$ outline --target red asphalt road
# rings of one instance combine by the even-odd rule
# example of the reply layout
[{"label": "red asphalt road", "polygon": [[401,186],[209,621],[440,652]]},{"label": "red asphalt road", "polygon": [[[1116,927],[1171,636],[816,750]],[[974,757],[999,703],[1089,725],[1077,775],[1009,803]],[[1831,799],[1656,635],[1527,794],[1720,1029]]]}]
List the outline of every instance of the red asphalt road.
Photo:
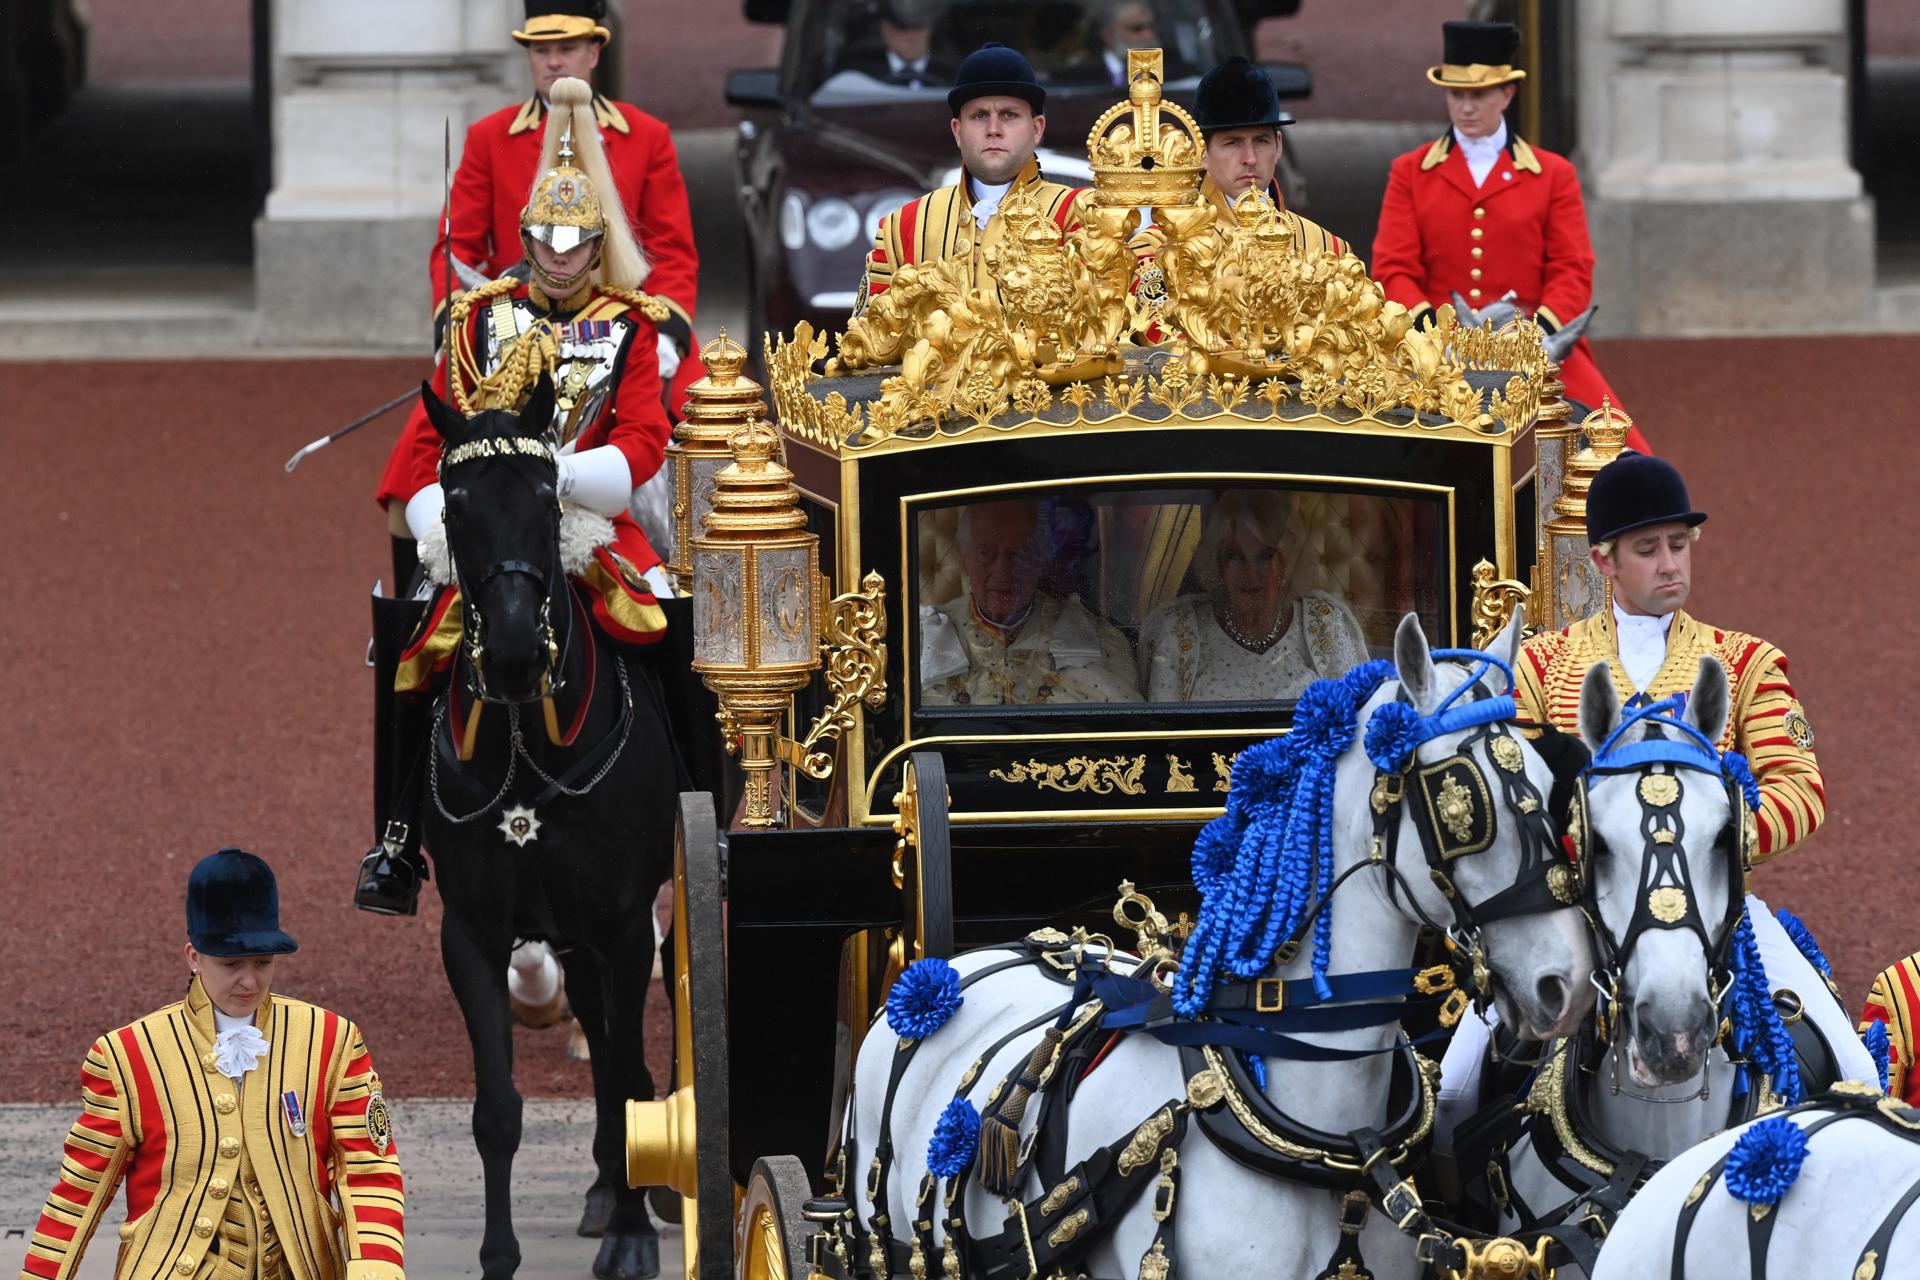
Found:
[{"label": "red asphalt road", "polygon": [[[93,1036],[176,998],[183,985],[181,886],[191,861],[229,842],[264,853],[280,870],[285,922],[303,949],[284,963],[277,987],[360,1020],[390,1093],[408,1096],[469,1095],[471,1062],[458,1014],[440,971],[434,894],[417,920],[378,919],[350,909],[351,871],[367,840],[369,674],[363,666],[367,591],[386,566],[384,527],[369,498],[399,416],[282,474],[282,463],[297,446],[389,397],[423,372],[413,361],[0,365],[0,601],[0,661],[10,713],[0,723],[0,870],[9,902],[0,955],[9,993],[0,1015],[0,1101],[73,1101],[76,1070]],[[1911,838],[1909,784],[1920,708],[1902,663],[1915,628],[1902,584],[1920,557],[1920,516],[1911,499],[1915,449],[1895,407],[1908,402],[1920,338],[1596,343],[1612,383],[1714,517],[1696,553],[1699,616],[1764,634],[1784,648],[1817,735],[1833,815],[1814,843],[1760,874],[1759,892],[1802,913],[1824,941],[1852,1005],[1878,966],[1920,946],[1919,894],[1899,871]],[[519,1083],[530,1097],[588,1093],[586,1069],[564,1059],[558,1034],[520,1032]]]}]

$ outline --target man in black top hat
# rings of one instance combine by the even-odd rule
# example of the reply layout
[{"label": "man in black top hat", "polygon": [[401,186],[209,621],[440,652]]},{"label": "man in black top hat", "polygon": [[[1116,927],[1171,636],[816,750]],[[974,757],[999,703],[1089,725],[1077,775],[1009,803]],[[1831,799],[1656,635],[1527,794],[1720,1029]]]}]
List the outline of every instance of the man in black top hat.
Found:
[{"label": "man in black top hat", "polygon": [[118,1231],[118,1280],[404,1280],[404,1193],[388,1104],[358,1028],[338,1014],[270,992],[277,959],[298,949],[280,925],[277,886],[271,867],[250,852],[225,848],[195,865],[187,884],[185,956],[191,975],[184,999],[97,1039],[81,1070],[85,1107],[67,1139],[67,1157],[30,1242],[23,1274],[42,1280],[72,1280],[122,1180],[128,1185],[126,1222]]},{"label": "man in black top hat", "polygon": [[952,133],[963,160],[961,181],[921,197],[882,219],[866,267],[853,314],[861,314],[870,298],[884,292],[900,267],[959,258],[971,260],[976,286],[991,285],[983,255],[1003,233],[998,211],[1005,196],[1016,190],[1037,199],[1062,236],[1078,224],[1077,200],[1083,189],[1043,180],[1035,156],[1044,134],[1046,94],[1028,60],[1015,49],[990,42],[965,58],[956,73],[948,99],[953,116]]}]

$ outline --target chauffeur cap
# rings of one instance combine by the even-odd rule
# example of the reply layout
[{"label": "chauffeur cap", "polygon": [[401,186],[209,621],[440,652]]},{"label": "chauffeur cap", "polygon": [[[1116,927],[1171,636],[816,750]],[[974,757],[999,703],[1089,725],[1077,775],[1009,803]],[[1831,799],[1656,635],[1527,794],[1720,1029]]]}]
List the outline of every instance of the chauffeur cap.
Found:
[{"label": "chauffeur cap", "polygon": [[1591,483],[1586,500],[1587,533],[1590,545],[1611,541],[1631,531],[1659,524],[1683,523],[1690,527],[1704,523],[1708,515],[1693,509],[1683,478],[1674,466],[1660,458],[1627,450],[1597,473]]},{"label": "chauffeur cap", "polygon": [[996,96],[1014,97],[1027,101],[1037,115],[1044,111],[1046,95],[1030,62],[1019,51],[996,42],[988,42],[966,57],[957,69],[948,101],[953,114],[957,119],[966,103],[981,97]]},{"label": "chauffeur cap", "polygon": [[225,848],[199,861],[189,875],[186,903],[187,938],[201,954],[220,958],[285,954],[298,951],[298,943],[280,928],[277,881],[268,863],[254,854],[234,848]]},{"label": "chauffeur cap", "polygon": [[1451,89],[1480,89],[1500,86],[1525,79],[1527,72],[1512,66],[1520,51],[1520,29],[1510,22],[1448,21],[1443,24],[1443,63],[1427,70],[1427,80],[1438,86]]},{"label": "chauffeur cap", "polygon": [[523,27],[512,33],[515,40],[524,45],[570,39],[592,38],[604,46],[610,38],[610,31],[604,24],[607,11],[606,0],[524,0],[526,17]]},{"label": "chauffeur cap", "polygon": [[1271,79],[1263,69],[1241,56],[1234,56],[1210,71],[1200,80],[1195,97],[1195,117],[1204,137],[1225,130],[1272,126],[1277,127],[1294,123],[1293,117],[1281,108],[1279,98]]}]

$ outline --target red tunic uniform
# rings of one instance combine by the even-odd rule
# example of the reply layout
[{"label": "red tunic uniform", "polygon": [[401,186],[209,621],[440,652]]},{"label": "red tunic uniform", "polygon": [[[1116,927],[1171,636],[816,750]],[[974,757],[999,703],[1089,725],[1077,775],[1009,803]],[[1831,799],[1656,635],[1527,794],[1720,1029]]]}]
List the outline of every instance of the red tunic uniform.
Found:
[{"label": "red tunic uniform", "polygon": [[[661,327],[688,356],[694,356],[691,328],[697,293],[698,262],[686,189],[668,126],[635,106],[595,96],[594,108],[608,165],[651,270],[643,286],[673,313]],[[452,255],[492,279],[523,260],[519,219],[537,176],[548,107],[538,96],[480,119],[469,128],[452,186],[449,213]],[[436,238],[428,268],[437,313],[444,302],[446,267],[443,258],[444,234]],[[680,403],[679,389],[705,373],[697,358],[689,358],[676,373],[674,405]]]},{"label": "red tunic uniform", "polygon": [[[1399,156],[1392,165],[1373,247],[1372,270],[1389,298],[1419,315],[1448,302],[1456,291],[1477,309],[1513,292],[1517,303],[1550,333],[1587,307],[1591,299],[1594,261],[1578,176],[1571,163],[1559,155],[1532,147],[1514,135],[1482,185],[1475,185],[1468,163],[1449,132],[1434,143]],[[1581,337],[1559,370],[1568,398],[1594,410],[1605,397],[1620,406],[1595,363],[1587,340]],[[1628,443],[1644,452],[1646,443],[1635,434]]]},{"label": "red tunic uniform", "polygon": [[[454,349],[464,348],[483,375],[497,365],[504,345],[497,338],[507,324],[523,335],[535,324],[550,326],[561,361],[592,358],[605,368],[585,385],[596,388],[604,376],[610,388],[596,420],[581,430],[573,448],[578,452],[608,444],[623,453],[636,488],[659,471],[671,432],[662,401],[657,359],[657,323],[629,298],[593,291],[584,305],[570,313],[553,312],[528,281],[502,281],[469,295],[474,300]],[[644,643],[656,639],[664,624],[652,593],[638,577],[662,561],[628,512],[613,517],[614,537],[581,577],[593,590],[595,615],[610,635],[627,642]],[[421,404],[416,404],[389,459],[375,498],[382,503],[406,503],[437,478],[442,441]],[[436,629],[440,618],[459,616],[443,599],[432,611]]]}]

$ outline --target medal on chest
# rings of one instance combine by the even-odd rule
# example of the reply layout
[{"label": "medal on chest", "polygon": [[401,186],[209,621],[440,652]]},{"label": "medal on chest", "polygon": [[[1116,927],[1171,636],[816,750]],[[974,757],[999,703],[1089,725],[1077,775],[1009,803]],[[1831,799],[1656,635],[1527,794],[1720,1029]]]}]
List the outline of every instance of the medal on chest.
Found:
[{"label": "medal on chest", "polygon": [[298,1094],[293,1090],[287,1090],[282,1095],[283,1113],[289,1132],[296,1138],[304,1138],[307,1134],[307,1123]]}]

